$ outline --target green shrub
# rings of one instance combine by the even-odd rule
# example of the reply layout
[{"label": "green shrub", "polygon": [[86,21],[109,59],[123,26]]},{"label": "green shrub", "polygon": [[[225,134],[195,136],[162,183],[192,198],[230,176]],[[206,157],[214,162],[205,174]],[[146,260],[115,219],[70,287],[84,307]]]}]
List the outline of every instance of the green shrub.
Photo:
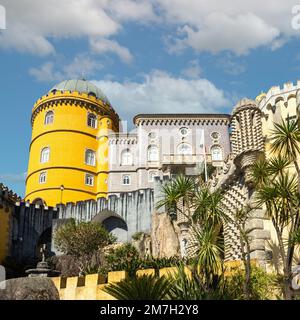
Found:
[{"label": "green shrub", "polygon": [[107,271],[117,271],[124,270],[128,272],[129,276],[134,276],[136,271],[139,267],[140,260],[139,258],[139,254],[137,250],[134,246],[129,243],[127,243],[116,249],[111,249],[105,257]]},{"label": "green shrub", "polygon": [[[277,282],[277,278],[275,274],[270,274],[261,268],[254,266],[252,269],[250,283],[250,292],[251,290],[250,298],[253,300],[263,300],[274,299],[279,288]],[[231,276],[226,279],[226,290],[227,294],[233,297],[233,299],[244,299],[243,286],[245,275],[243,269],[238,269]]]},{"label": "green shrub", "polygon": [[116,241],[115,237],[108,232],[101,224],[92,222],[84,222],[76,223],[73,218],[71,221],[63,225],[55,232],[54,239],[56,247],[65,254],[77,258],[80,270],[83,272],[93,264],[96,265],[100,265],[97,257],[100,250],[107,245]]},{"label": "green shrub", "polygon": [[139,240],[142,236],[144,233],[142,232],[137,232],[133,234],[132,237],[133,240]]}]

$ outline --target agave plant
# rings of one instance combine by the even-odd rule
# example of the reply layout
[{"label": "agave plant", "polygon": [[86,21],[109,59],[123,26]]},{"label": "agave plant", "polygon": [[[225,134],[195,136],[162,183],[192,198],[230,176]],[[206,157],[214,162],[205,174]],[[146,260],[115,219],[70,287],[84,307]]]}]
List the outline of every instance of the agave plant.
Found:
[{"label": "agave plant", "polygon": [[140,277],[136,277],[129,279],[122,280],[121,282],[117,283],[110,284],[104,288],[105,293],[106,292],[118,300],[160,300],[167,299],[170,289],[172,285],[172,280],[168,279],[164,277],[157,278],[154,276],[144,275]]}]

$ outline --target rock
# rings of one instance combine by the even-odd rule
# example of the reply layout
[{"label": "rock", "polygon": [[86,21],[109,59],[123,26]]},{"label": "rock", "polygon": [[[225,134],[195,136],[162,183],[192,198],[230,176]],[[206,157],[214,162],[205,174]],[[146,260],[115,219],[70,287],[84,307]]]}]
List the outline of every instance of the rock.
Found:
[{"label": "rock", "polygon": [[152,228],[151,235],[152,249],[152,253],[153,257],[157,257],[159,258],[163,257],[167,257],[178,256],[180,253],[180,247],[178,235],[178,231],[176,227],[171,220],[167,213],[154,213],[152,216]]},{"label": "rock", "polygon": [[32,278],[28,277],[29,278],[19,278],[7,280],[0,283],[0,300],[59,300],[59,294],[57,289],[51,279],[51,278],[36,277]]},{"label": "rock", "polygon": [[145,233],[141,233],[138,239],[132,239],[132,245],[136,248],[139,253],[140,256],[144,258],[152,255],[151,244],[151,237],[150,235]]}]

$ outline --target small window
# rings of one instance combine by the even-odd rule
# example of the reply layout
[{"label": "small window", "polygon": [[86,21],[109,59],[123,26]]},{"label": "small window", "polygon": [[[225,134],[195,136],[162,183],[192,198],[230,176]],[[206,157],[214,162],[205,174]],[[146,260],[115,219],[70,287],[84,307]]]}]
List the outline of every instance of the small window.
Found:
[{"label": "small window", "polygon": [[123,150],[121,154],[121,165],[132,165],[133,163],[133,159],[132,154],[129,149],[125,149],[127,150]]},{"label": "small window", "polygon": [[51,124],[53,123],[54,119],[54,112],[52,111],[48,111],[45,116],[44,124],[46,125]]},{"label": "small window", "polygon": [[46,183],[47,173],[48,172],[44,171],[40,173],[39,178],[39,183],[41,184]]},{"label": "small window", "polygon": [[188,133],[188,128],[184,127],[182,127],[181,129],[180,127],[180,132],[182,136],[186,136]]},{"label": "small window", "polygon": [[46,147],[42,149],[40,157],[40,163],[47,163],[49,161],[50,153],[50,148],[48,147]]},{"label": "small window", "polygon": [[148,182],[154,182],[154,178],[157,176],[157,172],[155,171],[149,171],[148,178]]},{"label": "small window", "polygon": [[218,132],[212,132],[211,135],[211,137],[215,140],[219,139],[220,135]]},{"label": "small window", "polygon": [[85,185],[92,186],[94,185],[94,176],[91,174],[86,173],[85,176]]},{"label": "small window", "polygon": [[177,150],[178,154],[184,155],[188,155],[192,154],[192,149],[190,145],[186,143],[180,143],[182,144],[178,145]]},{"label": "small window", "polygon": [[158,147],[154,145],[150,145],[148,148],[148,161],[159,161],[159,154]]},{"label": "small window", "polygon": [[156,133],[154,132],[150,132],[148,135],[149,138],[151,139],[155,139],[156,137]]},{"label": "small window", "polygon": [[91,128],[96,128],[97,126],[97,120],[96,115],[95,115],[91,113],[88,114],[87,122],[88,126],[93,127]]},{"label": "small window", "polygon": [[123,185],[130,185],[131,183],[130,175],[123,175],[122,180]]},{"label": "small window", "polygon": [[96,162],[96,155],[94,151],[93,150],[87,149],[85,152],[85,164],[93,166],[95,166]]},{"label": "small window", "polygon": [[211,149],[211,153],[212,161],[222,161],[223,159],[222,148],[219,146],[213,146]]}]

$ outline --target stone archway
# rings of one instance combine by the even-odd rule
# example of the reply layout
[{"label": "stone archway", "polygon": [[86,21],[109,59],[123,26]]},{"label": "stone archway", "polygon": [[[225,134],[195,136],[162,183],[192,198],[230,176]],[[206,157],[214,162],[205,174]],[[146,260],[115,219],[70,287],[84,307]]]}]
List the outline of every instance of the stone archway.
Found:
[{"label": "stone archway", "polygon": [[41,198],[35,198],[32,202],[32,204],[40,205],[43,206],[47,206],[46,202]]},{"label": "stone archway", "polygon": [[119,215],[112,211],[108,210],[104,210],[100,212],[92,219],[93,222],[97,222],[102,224],[108,231],[117,237],[117,241],[120,242],[127,242],[128,240],[128,227],[126,221]]}]

